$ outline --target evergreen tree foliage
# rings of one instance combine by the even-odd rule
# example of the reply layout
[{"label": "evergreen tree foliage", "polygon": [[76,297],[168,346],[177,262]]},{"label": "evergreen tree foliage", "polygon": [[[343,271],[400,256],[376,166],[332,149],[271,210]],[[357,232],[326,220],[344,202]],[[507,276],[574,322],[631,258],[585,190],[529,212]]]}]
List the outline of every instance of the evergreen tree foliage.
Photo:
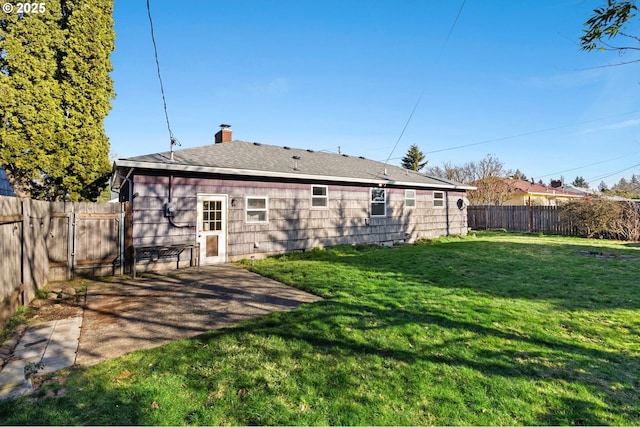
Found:
[{"label": "evergreen tree foliage", "polygon": [[622,178],[612,187],[613,194],[620,196],[628,198],[636,199],[640,199],[640,179],[637,175],[633,174],[629,180]]},{"label": "evergreen tree foliage", "polygon": [[17,195],[48,200],[95,200],[107,182],[110,170],[109,143],[104,130],[103,122],[110,109],[110,102],[114,95],[110,74],[112,67],[109,57],[114,48],[113,12],[113,0],[47,0],[45,13],[15,14],[3,14],[0,20],[0,165],[4,166]]},{"label": "evergreen tree foliage", "polygon": [[513,175],[513,179],[520,180],[526,180],[528,179],[526,175],[522,173],[519,169],[516,169],[516,170]]},{"label": "evergreen tree foliage", "polygon": [[570,184],[574,186],[587,189],[589,188],[589,185],[582,176],[576,176],[575,180]]},{"label": "evergreen tree foliage", "polygon": [[58,58],[57,53],[63,37],[58,26],[61,16],[60,5],[53,1],[46,4],[49,6],[43,14],[27,14],[20,16],[15,13],[0,15],[0,89],[0,164],[6,168],[7,175],[17,195],[30,195],[32,180],[38,178],[39,173],[48,171],[52,161],[51,155],[57,148],[57,136],[62,126],[63,116],[59,114],[60,107],[61,89],[56,79]]},{"label": "evergreen tree foliage", "polygon": [[427,165],[428,161],[425,161],[425,156],[420,150],[416,144],[412,144],[409,149],[406,155],[401,160],[403,168],[416,171],[420,171],[422,169]]}]

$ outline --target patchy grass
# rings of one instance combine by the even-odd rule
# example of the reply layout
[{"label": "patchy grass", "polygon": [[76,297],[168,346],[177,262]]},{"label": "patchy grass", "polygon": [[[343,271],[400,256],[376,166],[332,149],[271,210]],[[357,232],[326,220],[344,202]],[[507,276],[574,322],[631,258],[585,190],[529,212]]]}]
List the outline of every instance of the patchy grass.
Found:
[{"label": "patchy grass", "polygon": [[[445,238],[397,248],[340,247],[262,260],[247,268],[322,296],[325,301],[282,312],[151,350],[140,351],[90,368],[72,370],[59,397],[0,403],[0,422],[8,424],[109,424],[418,425],[640,425],[640,285],[637,280],[640,269],[640,247],[614,242],[500,233],[481,233],[463,238]],[[580,252],[605,252],[626,257],[584,257]]]},{"label": "patchy grass", "polygon": [[[0,344],[14,333],[17,327],[21,325],[32,325],[37,323],[71,317],[78,315],[82,316],[82,310],[89,280],[82,278],[77,278],[67,282],[51,282],[44,288],[36,291],[34,301],[31,302],[30,306],[20,306],[14,315],[11,317],[0,331]],[[48,299],[48,295],[53,289],[72,288],[77,292],[73,295],[67,295],[60,292],[60,298],[53,300]]]}]

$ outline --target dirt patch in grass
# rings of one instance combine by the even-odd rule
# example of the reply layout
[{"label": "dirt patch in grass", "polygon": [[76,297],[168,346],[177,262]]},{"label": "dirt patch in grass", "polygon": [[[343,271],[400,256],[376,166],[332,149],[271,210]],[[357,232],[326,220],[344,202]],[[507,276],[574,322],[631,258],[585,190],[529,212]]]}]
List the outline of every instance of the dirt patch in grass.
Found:
[{"label": "dirt patch in grass", "polygon": [[24,315],[29,324],[58,320],[82,316],[83,310],[84,298],[79,302],[72,300],[57,300],[53,301],[45,300],[35,300],[38,301],[43,301],[36,304],[37,307],[32,307],[35,308]]},{"label": "dirt patch in grass", "polygon": [[628,259],[633,259],[633,256],[613,253],[600,251],[580,251],[576,254],[583,256],[599,258],[603,258]]},{"label": "dirt patch in grass", "polygon": [[25,327],[31,325],[48,321],[59,320],[82,316],[85,304],[86,286],[84,280],[75,280],[64,284],[65,288],[59,288],[55,283],[50,287],[39,291],[35,299],[27,307],[21,307],[0,332],[0,344],[16,333],[21,334]]}]

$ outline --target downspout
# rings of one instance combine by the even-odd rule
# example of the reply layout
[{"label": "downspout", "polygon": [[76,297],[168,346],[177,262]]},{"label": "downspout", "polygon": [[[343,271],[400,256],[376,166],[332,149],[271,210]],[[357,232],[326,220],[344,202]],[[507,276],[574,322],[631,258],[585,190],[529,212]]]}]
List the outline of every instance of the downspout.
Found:
[{"label": "downspout", "polygon": [[446,236],[450,236],[450,224],[449,205],[449,192],[445,190],[445,201],[446,221]]},{"label": "downspout", "polygon": [[124,271],[125,237],[125,220],[126,218],[125,203],[120,203],[121,207],[119,217],[119,236],[120,256],[119,254],[120,262],[120,276],[124,275]]}]

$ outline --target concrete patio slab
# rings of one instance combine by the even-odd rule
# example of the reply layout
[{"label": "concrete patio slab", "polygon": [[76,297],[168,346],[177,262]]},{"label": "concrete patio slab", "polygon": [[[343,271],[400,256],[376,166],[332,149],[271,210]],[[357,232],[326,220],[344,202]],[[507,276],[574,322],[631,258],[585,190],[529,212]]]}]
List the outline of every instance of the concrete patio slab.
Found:
[{"label": "concrete patio slab", "polygon": [[157,273],[146,273],[136,280],[121,280],[115,277],[113,283],[101,283],[88,287],[84,318],[76,364],[80,366],[88,366],[141,349],[156,347],[172,341],[193,336],[272,312],[293,309],[303,303],[309,303],[322,300],[316,296],[248,271],[232,264],[219,265]]},{"label": "concrete patio slab", "polygon": [[0,372],[0,398],[19,396],[31,392],[32,387],[25,373],[27,368],[33,373],[44,374],[73,366],[75,362],[83,317],[72,318],[45,322],[29,327],[24,333],[14,351],[13,356],[7,365]]},{"label": "concrete patio slab", "polygon": [[136,280],[114,277],[108,282],[96,281],[88,286],[83,316],[41,323],[29,327],[19,341],[9,362],[0,372],[0,399],[27,394],[34,390],[25,375],[25,366],[38,375],[77,365],[88,366],[138,350],[159,346],[172,341],[193,336],[276,311],[291,310],[304,303],[317,302],[321,298],[230,264],[157,273],[146,273]]}]

